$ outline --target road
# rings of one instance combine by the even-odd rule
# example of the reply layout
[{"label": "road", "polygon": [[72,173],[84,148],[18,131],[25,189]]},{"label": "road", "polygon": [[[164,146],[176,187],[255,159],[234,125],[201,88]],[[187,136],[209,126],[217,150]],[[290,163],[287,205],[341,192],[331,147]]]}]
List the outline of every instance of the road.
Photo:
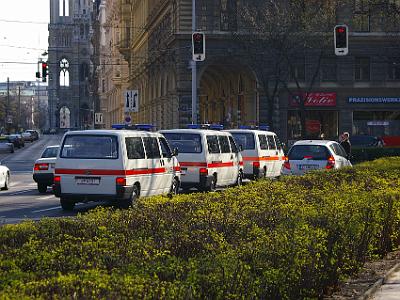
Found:
[{"label": "road", "polygon": [[54,196],[49,187],[46,194],[40,194],[37,189],[37,186],[32,177],[32,171],[35,160],[39,157],[46,146],[59,144],[63,135],[42,135],[40,139],[32,143],[26,143],[25,147],[20,149],[16,149],[15,153],[11,154],[0,153],[0,160],[2,164],[7,166],[11,172],[10,189],[7,191],[0,191],[0,224],[18,223],[24,220],[38,220],[45,217],[54,217],[75,216],[80,212],[84,212],[98,205],[99,203],[78,204],[73,212],[64,212],[59,205],[59,199]]}]

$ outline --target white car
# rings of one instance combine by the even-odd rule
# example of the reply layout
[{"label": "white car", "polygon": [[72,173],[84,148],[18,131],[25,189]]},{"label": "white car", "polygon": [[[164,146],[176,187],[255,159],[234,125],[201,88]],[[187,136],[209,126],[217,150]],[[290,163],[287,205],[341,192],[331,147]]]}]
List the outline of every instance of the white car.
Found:
[{"label": "white car", "polygon": [[25,142],[27,141],[32,142],[34,140],[32,134],[28,132],[24,132],[22,133],[21,134],[21,135]]},{"label": "white car", "polygon": [[0,165],[0,186],[2,190],[8,190],[9,188],[10,175],[10,171],[9,168],[4,165]]},{"label": "white car", "polygon": [[351,162],[345,157],[347,156],[345,151],[341,145],[334,141],[322,140],[302,140],[296,142],[290,149],[283,165],[281,175],[301,175],[311,170],[322,169],[339,169],[339,168],[352,166]]},{"label": "white car", "polygon": [[48,186],[53,186],[53,181],[55,165],[57,155],[59,148],[59,144],[54,146],[48,146],[43,152],[40,158],[35,161],[33,172],[33,180],[37,183],[38,191],[41,193],[46,193]]}]

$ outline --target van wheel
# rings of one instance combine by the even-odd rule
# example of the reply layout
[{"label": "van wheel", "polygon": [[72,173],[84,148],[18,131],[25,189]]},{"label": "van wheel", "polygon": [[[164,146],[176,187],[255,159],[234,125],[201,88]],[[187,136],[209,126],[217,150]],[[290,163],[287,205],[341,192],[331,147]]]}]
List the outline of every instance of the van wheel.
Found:
[{"label": "van wheel", "polygon": [[64,211],[72,211],[74,209],[75,203],[68,200],[69,199],[64,198],[60,198],[60,202],[61,206]]},{"label": "van wheel", "polygon": [[263,178],[266,179],[267,177],[267,169],[265,166],[263,169]]},{"label": "van wheel", "polygon": [[237,176],[236,186],[242,186],[243,184],[243,175],[242,171],[239,171],[238,178]]},{"label": "van wheel", "polygon": [[179,193],[180,183],[178,179],[176,178],[174,178],[170,189],[169,196],[172,197],[173,195],[177,195]]},{"label": "van wheel", "polygon": [[38,183],[38,189],[39,193],[46,193],[47,191],[47,185],[45,184]]},{"label": "van wheel", "polygon": [[9,174],[7,174],[5,179],[4,186],[0,189],[4,190],[8,190],[9,188],[9,182],[10,178]]},{"label": "van wheel", "polygon": [[206,186],[206,191],[211,192],[215,191],[216,189],[217,183],[217,179],[215,175],[214,174],[211,180],[210,184],[207,188]]},{"label": "van wheel", "polygon": [[137,186],[135,184],[133,187],[133,190],[130,198],[128,199],[123,200],[119,203],[119,207],[123,209],[126,209],[132,206],[133,203],[136,202],[139,197],[139,191]]}]

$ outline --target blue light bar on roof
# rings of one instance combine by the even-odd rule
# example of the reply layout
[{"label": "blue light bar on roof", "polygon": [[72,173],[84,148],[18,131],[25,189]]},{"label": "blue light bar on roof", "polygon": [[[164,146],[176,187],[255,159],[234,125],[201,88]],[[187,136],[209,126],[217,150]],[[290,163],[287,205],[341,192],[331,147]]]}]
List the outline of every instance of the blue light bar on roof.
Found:
[{"label": "blue light bar on roof", "polygon": [[150,131],[155,127],[154,125],[150,124],[135,124],[134,126],[137,130]]},{"label": "blue light bar on roof", "polygon": [[239,129],[255,129],[251,127],[253,126],[245,125],[241,125],[240,124]]},{"label": "blue light bar on roof", "polygon": [[113,129],[122,130],[120,129],[125,129],[126,125],[124,124],[112,124],[111,128],[112,127]]},{"label": "blue light bar on roof", "polygon": [[131,124],[133,125],[125,124],[113,124],[111,127],[114,129],[120,130],[124,129],[129,130],[138,130],[147,131],[151,131],[155,126],[151,124]]},{"label": "blue light bar on roof", "polygon": [[217,130],[223,130],[224,128],[225,127],[221,124],[211,124],[210,127],[210,129]]},{"label": "blue light bar on roof", "polygon": [[267,131],[271,128],[267,125],[260,125],[259,128],[259,130],[262,130]]},{"label": "blue light bar on roof", "polygon": [[190,129],[201,129],[202,127],[202,125],[200,124],[187,124],[187,128]]}]

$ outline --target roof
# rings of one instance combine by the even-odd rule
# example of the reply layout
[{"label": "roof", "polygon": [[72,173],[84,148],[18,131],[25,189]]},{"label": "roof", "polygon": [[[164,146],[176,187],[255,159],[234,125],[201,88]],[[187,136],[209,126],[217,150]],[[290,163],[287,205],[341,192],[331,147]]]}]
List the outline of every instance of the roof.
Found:
[{"label": "roof", "polygon": [[225,130],[225,131],[233,133],[253,133],[266,134],[275,135],[275,133],[271,131],[260,130],[254,129],[228,129],[230,130]]},{"label": "roof", "polygon": [[107,135],[124,136],[141,135],[139,134],[150,135],[159,135],[159,133],[155,132],[144,131],[136,130],[123,130],[125,129],[117,130],[114,129],[110,130],[83,130],[73,131],[69,131],[64,135]]},{"label": "roof", "polygon": [[293,146],[298,145],[318,145],[325,146],[332,143],[336,143],[335,141],[327,140],[302,140],[295,142]]},{"label": "roof", "polygon": [[168,129],[164,130],[161,130],[158,132],[163,133],[181,133],[196,134],[200,134],[204,135],[208,134],[221,135],[225,135],[226,131],[222,131],[206,129]]}]

